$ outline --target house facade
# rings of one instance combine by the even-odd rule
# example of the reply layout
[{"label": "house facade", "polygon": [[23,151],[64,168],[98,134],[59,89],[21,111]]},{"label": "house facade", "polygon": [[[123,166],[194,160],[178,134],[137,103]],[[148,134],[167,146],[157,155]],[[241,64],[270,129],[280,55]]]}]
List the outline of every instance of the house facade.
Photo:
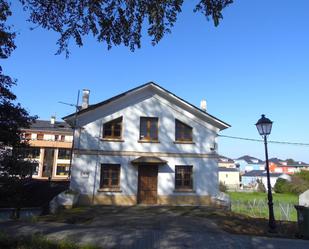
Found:
[{"label": "house facade", "polygon": [[45,120],[37,120],[31,124],[30,128],[22,129],[22,139],[27,141],[31,147],[23,151],[24,157],[29,158],[37,162],[36,170],[33,173],[32,177],[37,179],[66,180],[68,179],[68,174],[70,162],[72,144],[73,136],[73,132],[71,128],[67,123],[56,121],[55,117],[51,117],[51,121]]},{"label": "house facade", "polygon": [[247,155],[246,155],[239,158],[235,159],[235,162],[241,173],[242,174],[254,170],[264,170],[265,168],[265,162],[257,158]]},{"label": "house facade", "polygon": [[[204,205],[211,204],[211,197],[218,195],[218,180],[217,145],[216,137],[219,131],[228,128],[229,125],[209,114],[204,110],[194,106],[154,83],[148,83],[94,105],[88,105],[88,98],[84,98],[84,109],[78,112],[76,119],[77,128],[74,137],[74,147],[72,173],[70,188],[80,193],[79,204],[107,204],[124,205],[147,204],[169,204],[174,205],[181,204]],[[68,123],[74,123],[74,114],[64,117]]]},{"label": "house facade", "polygon": [[238,169],[236,168],[219,167],[219,172],[218,170],[219,178],[219,182],[223,183],[228,189],[233,190],[238,190],[240,187],[240,174]]}]

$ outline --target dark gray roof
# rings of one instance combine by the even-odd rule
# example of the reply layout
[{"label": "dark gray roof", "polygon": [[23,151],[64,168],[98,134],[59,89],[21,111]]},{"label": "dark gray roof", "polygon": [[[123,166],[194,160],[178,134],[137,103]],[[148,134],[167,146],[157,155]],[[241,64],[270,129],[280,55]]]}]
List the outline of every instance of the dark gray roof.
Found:
[{"label": "dark gray roof", "polygon": [[[247,155],[244,156],[240,157],[235,160],[243,160],[247,162],[249,164],[262,164],[265,162],[257,158]],[[258,162],[253,162],[256,161]]]},{"label": "dark gray roof", "polygon": [[[225,126],[230,127],[230,125],[223,121],[217,118],[205,111],[197,107],[185,100],[181,98],[169,91],[164,88],[153,82],[149,82],[145,84],[144,84],[132,89],[106,100],[93,105],[89,105],[88,108],[81,110],[77,113],[77,115],[90,111],[98,107],[105,105],[122,97],[130,93],[140,89],[149,85],[153,85],[184,102],[193,108],[201,112],[205,115],[207,115],[213,119],[218,121],[224,124]],[[64,120],[74,116],[76,114],[74,113],[61,118],[64,119]]]},{"label": "dark gray roof", "polygon": [[240,171],[236,168],[230,168],[222,167],[218,167],[219,171],[222,172],[238,172]]},{"label": "dark gray roof", "polygon": [[56,121],[54,125],[51,124],[49,120],[35,120],[35,122],[30,125],[30,128],[26,128],[25,130],[29,130],[44,131],[50,131],[67,132],[73,132],[72,127],[71,129],[70,125],[65,122]]},{"label": "dark gray roof", "polygon": [[234,160],[230,158],[220,155],[219,154],[218,161],[218,162],[227,163],[234,163]]},{"label": "dark gray roof", "polygon": [[[246,173],[241,176],[243,177],[258,177],[267,176],[267,174],[265,170],[251,170],[253,171],[246,172]],[[270,177],[278,177],[284,173],[270,173]]]}]

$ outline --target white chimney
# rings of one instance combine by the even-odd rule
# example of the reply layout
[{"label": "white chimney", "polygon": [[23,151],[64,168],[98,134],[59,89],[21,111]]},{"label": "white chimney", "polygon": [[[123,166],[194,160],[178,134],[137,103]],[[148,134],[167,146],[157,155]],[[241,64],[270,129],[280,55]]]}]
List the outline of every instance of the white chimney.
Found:
[{"label": "white chimney", "polygon": [[88,108],[89,104],[89,98],[90,90],[86,89],[83,89],[82,104],[82,109],[84,109]]},{"label": "white chimney", "polygon": [[55,116],[51,116],[50,120],[50,124],[52,125],[56,125],[55,124],[56,117]]},{"label": "white chimney", "polygon": [[203,99],[202,101],[201,99],[200,105],[200,109],[206,112],[207,110],[207,103],[205,99]]}]

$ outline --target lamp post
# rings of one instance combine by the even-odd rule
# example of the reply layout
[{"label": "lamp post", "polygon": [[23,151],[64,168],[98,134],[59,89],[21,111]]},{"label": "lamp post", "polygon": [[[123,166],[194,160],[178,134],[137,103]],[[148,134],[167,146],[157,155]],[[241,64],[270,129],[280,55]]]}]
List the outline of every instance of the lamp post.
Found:
[{"label": "lamp post", "polygon": [[271,187],[269,169],[268,153],[267,142],[267,136],[271,133],[272,125],[273,122],[270,119],[266,118],[264,114],[263,114],[261,118],[257,121],[256,126],[259,133],[263,138],[264,139],[265,151],[266,164],[267,178],[268,197],[269,215],[269,231],[271,232],[275,232],[276,230],[276,223],[274,215],[273,204],[272,192]]}]

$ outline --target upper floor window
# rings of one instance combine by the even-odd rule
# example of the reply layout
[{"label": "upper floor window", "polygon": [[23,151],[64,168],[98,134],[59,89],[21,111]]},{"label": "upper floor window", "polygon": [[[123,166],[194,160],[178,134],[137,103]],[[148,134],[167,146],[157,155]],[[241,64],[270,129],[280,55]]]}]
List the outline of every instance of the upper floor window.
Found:
[{"label": "upper floor window", "polygon": [[152,117],[141,117],[140,120],[140,140],[151,141],[158,141],[158,118]]},{"label": "upper floor window", "polygon": [[70,159],[71,155],[71,149],[65,149],[59,148],[58,151],[58,159]]},{"label": "upper floor window", "polygon": [[66,141],[65,140],[65,135],[61,135],[60,140],[62,142]]},{"label": "upper floor window", "polygon": [[25,133],[24,136],[25,139],[27,140],[31,140],[31,135],[33,134],[29,133]]},{"label": "upper floor window", "polygon": [[42,133],[38,133],[37,136],[37,140],[43,140],[44,138],[44,134]]},{"label": "upper floor window", "polygon": [[180,121],[176,119],[175,122],[175,139],[176,141],[185,142],[192,142],[193,138],[192,133],[192,127],[191,127]]},{"label": "upper floor window", "polygon": [[106,123],[104,123],[103,128],[103,138],[114,139],[121,139],[122,135],[122,122],[123,118],[121,117],[116,119],[115,119]]},{"label": "upper floor window", "polygon": [[193,170],[192,172],[193,166],[189,166],[185,165],[186,166],[175,166],[175,189],[180,190],[192,190],[193,188]]}]

